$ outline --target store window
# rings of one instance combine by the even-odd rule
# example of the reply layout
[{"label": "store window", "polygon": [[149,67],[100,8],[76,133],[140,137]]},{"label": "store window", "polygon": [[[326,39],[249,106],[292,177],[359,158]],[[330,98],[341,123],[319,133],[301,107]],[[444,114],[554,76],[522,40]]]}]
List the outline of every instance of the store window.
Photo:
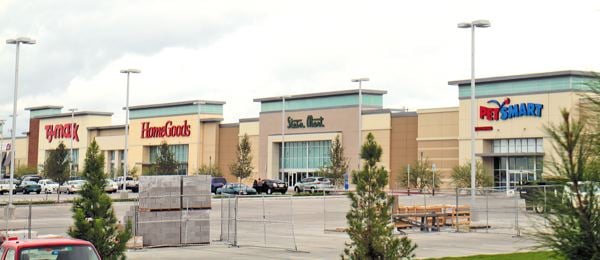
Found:
[{"label": "store window", "polygon": [[492,145],[492,149],[493,153],[506,153],[510,154],[517,153],[543,153],[543,138],[520,138],[518,139],[499,139],[493,140]]},{"label": "store window", "polygon": [[285,142],[284,165],[280,163],[279,168],[292,169],[313,171],[322,167],[328,164],[330,160],[330,151],[331,141],[327,140],[322,141],[291,142]]},{"label": "store window", "polygon": [[71,155],[72,169],[73,173],[77,173],[79,170],[79,149],[73,149]]},{"label": "store window", "polygon": [[[170,153],[173,153],[175,161],[177,161],[178,165],[177,174],[182,175],[187,175],[188,171],[188,145],[168,145]],[[155,164],[157,159],[160,155],[160,146],[150,146],[150,163]]]}]

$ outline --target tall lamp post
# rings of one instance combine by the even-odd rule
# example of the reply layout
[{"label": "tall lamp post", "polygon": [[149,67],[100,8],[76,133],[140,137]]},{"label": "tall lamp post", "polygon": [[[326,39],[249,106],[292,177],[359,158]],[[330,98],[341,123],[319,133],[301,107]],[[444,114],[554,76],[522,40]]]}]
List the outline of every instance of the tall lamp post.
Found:
[{"label": "tall lamp post", "polygon": [[0,120],[0,173],[2,176],[2,178],[4,178],[4,174],[2,170],[4,169],[4,163],[3,161],[4,157],[3,150],[4,152],[3,142],[4,138],[3,133],[3,127],[5,123],[5,120],[1,119]]},{"label": "tall lamp post", "polygon": [[197,166],[197,170],[199,170],[201,166],[200,164],[201,160],[201,150],[202,152],[201,143],[201,105],[205,105],[207,103],[203,101],[197,101],[193,103],[193,104],[197,105],[198,119],[198,128],[199,126],[198,133],[198,147]]},{"label": "tall lamp post", "polygon": [[475,190],[476,186],[476,171],[475,148],[475,137],[476,111],[475,88],[475,28],[486,28],[492,26],[488,20],[476,20],[469,23],[459,23],[457,28],[471,29],[471,100],[470,98],[471,106],[470,143],[471,143],[471,196],[473,200],[476,194]]},{"label": "tall lamp post", "polygon": [[125,194],[126,190],[126,180],[128,168],[128,134],[129,126],[128,128],[129,120],[129,90],[130,74],[135,73],[133,74],[137,74],[141,72],[140,70],[136,69],[124,69],[126,70],[121,70],[120,73],[122,73],[127,74],[127,78],[126,99],[126,106],[125,111],[126,109],[125,131],[125,136],[124,159],[124,164],[123,169],[124,173],[123,184],[123,191]]},{"label": "tall lamp post", "polygon": [[13,202],[13,187],[15,164],[15,156],[16,144],[15,146],[16,139],[15,135],[16,123],[17,104],[18,90],[18,81],[19,59],[19,52],[21,44],[35,44],[36,40],[26,37],[19,37],[15,39],[10,39],[6,40],[6,44],[12,44],[16,45],[15,75],[13,104],[12,125],[11,152],[10,176],[9,191],[9,207],[13,207],[12,200]]},{"label": "tall lamp post", "polygon": [[79,109],[75,108],[72,108],[68,110],[71,112],[71,120],[72,118],[70,129],[70,160],[69,176],[73,176],[72,172],[73,164],[73,142],[74,132],[73,134],[74,128],[74,113]]},{"label": "tall lamp post", "polygon": [[362,170],[361,169],[361,157],[360,157],[362,138],[362,82],[365,81],[369,81],[369,78],[359,78],[355,79],[352,79],[351,82],[357,82],[359,83],[359,87],[358,98],[359,96],[358,105],[358,165],[358,171]]}]

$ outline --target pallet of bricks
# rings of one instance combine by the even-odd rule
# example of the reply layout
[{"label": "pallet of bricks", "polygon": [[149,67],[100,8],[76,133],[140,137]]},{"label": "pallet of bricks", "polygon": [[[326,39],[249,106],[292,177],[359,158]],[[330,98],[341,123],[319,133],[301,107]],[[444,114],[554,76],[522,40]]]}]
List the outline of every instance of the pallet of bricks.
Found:
[{"label": "pallet of bricks", "polygon": [[134,235],[142,237],[144,246],[163,246],[189,244],[205,244],[210,242],[210,214],[211,204],[210,187],[211,177],[206,175],[198,176],[141,176],[139,184],[139,205],[131,208],[124,218],[131,220],[134,226]]}]

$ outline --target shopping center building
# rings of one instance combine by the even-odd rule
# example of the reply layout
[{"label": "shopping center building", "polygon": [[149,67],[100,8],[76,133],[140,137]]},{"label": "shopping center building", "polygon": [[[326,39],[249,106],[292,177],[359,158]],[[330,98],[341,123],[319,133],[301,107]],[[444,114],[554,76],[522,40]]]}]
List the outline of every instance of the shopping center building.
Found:
[{"label": "shopping center building", "polygon": [[[128,140],[128,169],[136,168],[137,174],[145,174],[155,162],[161,142],[167,142],[179,165],[178,174],[195,174],[201,165],[217,165],[230,181],[235,180],[229,171],[229,166],[235,159],[236,146],[244,134],[248,136],[252,149],[253,175],[248,179],[263,178],[280,178],[292,185],[302,178],[313,175],[328,162],[331,142],[339,136],[349,163],[349,170],[356,170],[359,164],[359,142],[363,142],[368,133],[372,133],[383,150],[380,164],[390,171],[390,188],[401,188],[397,181],[409,164],[425,159],[436,168],[444,187],[451,187],[450,173],[453,167],[468,162],[471,154],[470,123],[471,117],[470,80],[448,81],[449,87],[455,88],[459,98],[457,107],[421,109],[409,111],[387,109],[382,105],[387,91],[366,89],[360,93],[357,89],[254,99],[255,104],[261,106],[258,117],[241,119],[236,123],[223,123],[224,101],[198,100],[134,106],[130,107],[130,118]],[[550,173],[544,162],[553,155],[552,145],[543,127],[561,122],[560,110],[564,108],[576,112],[585,93],[589,93],[588,81],[595,80],[595,73],[579,71],[552,72],[476,79],[476,124],[475,155],[494,177],[494,186],[504,187],[528,180],[537,180]],[[45,158],[61,142],[73,150],[74,170],[82,170],[85,151],[93,139],[97,141],[106,159],[106,173],[114,177],[124,163],[125,126],[112,124],[112,113],[91,111],[63,112],[60,106],[27,107],[30,116],[29,133],[17,139],[16,157],[18,164],[42,168]],[[11,138],[4,138],[3,143],[9,143]]]}]

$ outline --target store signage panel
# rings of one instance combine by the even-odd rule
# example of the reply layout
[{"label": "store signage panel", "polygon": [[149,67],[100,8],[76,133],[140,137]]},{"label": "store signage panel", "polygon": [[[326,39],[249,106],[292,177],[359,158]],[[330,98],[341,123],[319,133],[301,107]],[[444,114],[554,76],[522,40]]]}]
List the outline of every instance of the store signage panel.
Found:
[{"label": "store signage panel", "polygon": [[305,121],[305,122],[301,119],[295,119],[291,117],[288,117],[288,128],[296,129],[297,128],[316,128],[325,127],[324,123],[324,119],[322,116],[317,118],[318,117],[313,117],[312,115],[308,115]]},{"label": "store signage panel", "polygon": [[152,138],[175,137],[187,137],[191,135],[191,126],[189,126],[186,119],[182,125],[173,125],[173,122],[169,120],[164,125],[160,126],[151,126],[149,122],[142,122],[141,134],[141,138]]},{"label": "store signage panel", "polygon": [[72,123],[63,124],[47,125],[44,126],[46,133],[46,138],[50,143],[54,139],[60,139],[65,138],[72,139],[79,142],[78,131],[79,125],[75,123],[71,124]]},{"label": "store signage panel", "polygon": [[495,104],[497,107],[480,106],[480,111],[479,115],[480,119],[486,119],[490,121],[506,120],[514,118],[527,116],[534,117],[542,117],[543,104],[535,103],[520,103],[511,104],[511,98],[507,98],[501,103],[496,100],[490,100],[486,102],[489,104]]}]

